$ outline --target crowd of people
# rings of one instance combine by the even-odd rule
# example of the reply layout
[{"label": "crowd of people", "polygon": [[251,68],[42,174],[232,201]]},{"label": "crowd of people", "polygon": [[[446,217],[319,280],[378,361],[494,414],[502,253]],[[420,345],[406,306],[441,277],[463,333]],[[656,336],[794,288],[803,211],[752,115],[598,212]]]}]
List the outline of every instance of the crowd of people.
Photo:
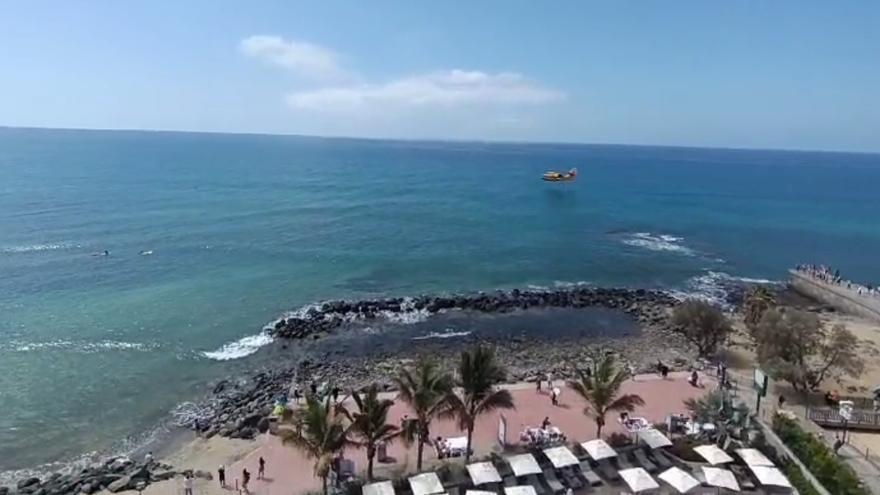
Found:
[{"label": "crowd of people", "polygon": [[815,279],[826,283],[836,285],[857,292],[858,295],[868,296],[880,298],[880,289],[872,285],[864,285],[847,280],[842,278],[839,270],[823,265],[802,264],[796,266],[796,270]]}]

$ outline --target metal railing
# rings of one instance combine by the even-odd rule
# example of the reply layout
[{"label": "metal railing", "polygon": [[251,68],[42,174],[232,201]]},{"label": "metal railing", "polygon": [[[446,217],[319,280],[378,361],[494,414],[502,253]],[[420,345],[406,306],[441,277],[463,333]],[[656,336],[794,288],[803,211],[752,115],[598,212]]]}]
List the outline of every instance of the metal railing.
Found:
[{"label": "metal railing", "polygon": [[838,410],[828,407],[822,407],[816,408],[815,407],[807,409],[807,418],[822,426],[831,427],[846,427],[852,429],[859,429],[880,430],[880,413],[871,411],[859,410],[853,410],[851,419],[847,420],[841,417]]}]

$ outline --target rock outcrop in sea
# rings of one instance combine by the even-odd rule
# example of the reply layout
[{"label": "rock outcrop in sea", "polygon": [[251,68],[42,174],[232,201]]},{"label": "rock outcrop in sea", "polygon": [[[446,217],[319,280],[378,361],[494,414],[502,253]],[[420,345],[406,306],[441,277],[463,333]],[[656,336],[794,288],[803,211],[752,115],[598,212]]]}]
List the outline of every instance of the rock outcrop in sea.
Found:
[{"label": "rock outcrop in sea", "polygon": [[[420,341],[419,350],[407,355],[379,355],[356,358],[329,354],[302,360],[294,366],[260,372],[245,380],[218,383],[212,396],[212,407],[203,409],[200,415],[190,415],[184,423],[207,437],[216,436],[249,439],[268,429],[268,416],[276,399],[289,393],[293,385],[305,390],[311,383],[329,382],[345,391],[375,382],[391,390],[390,377],[417,357],[417,352],[428,352],[439,358],[453,360],[460,348],[479,343],[490,343],[500,349],[498,355],[508,368],[511,381],[528,380],[551,373],[563,379],[571,372],[571,362],[584,362],[592,351],[584,342],[574,345],[560,345],[519,336],[506,341],[484,342],[478,338],[446,339],[436,342]],[[586,287],[575,287],[548,291],[518,289],[477,294],[326,302],[294,316],[280,319],[271,330],[273,336],[283,340],[316,339],[344,328],[345,323],[382,318],[396,319],[416,312],[426,316],[446,311],[475,311],[483,313],[502,313],[541,308],[604,308],[622,311],[635,319],[647,334],[635,340],[594,339],[589,343],[625,355],[634,369],[646,369],[659,359],[673,366],[687,364],[686,344],[668,325],[669,310],[679,301],[663,291],[639,289],[610,289]]]},{"label": "rock outcrop in sea", "polygon": [[645,289],[612,289],[585,287],[577,287],[569,289],[547,290],[514,290],[464,295],[436,296],[420,296],[413,298],[391,298],[356,301],[331,301],[309,309],[302,315],[279,319],[270,331],[273,336],[288,339],[316,338],[332,331],[351,321],[393,317],[418,312],[429,315],[451,310],[477,311],[484,313],[503,313],[534,308],[577,308],[598,307],[621,310],[635,317],[642,323],[660,323],[665,316],[665,311],[658,311],[675,305],[678,301],[665,292]]}]

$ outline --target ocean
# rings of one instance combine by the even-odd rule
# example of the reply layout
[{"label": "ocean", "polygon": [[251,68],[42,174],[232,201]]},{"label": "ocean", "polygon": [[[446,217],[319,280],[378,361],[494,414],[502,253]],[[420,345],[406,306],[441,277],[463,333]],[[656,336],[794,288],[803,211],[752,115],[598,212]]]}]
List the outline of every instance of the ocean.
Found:
[{"label": "ocean", "polygon": [[[327,299],[584,284],[660,288],[722,301],[726,281],[783,281],[790,266],[804,262],[832,264],[848,277],[871,284],[880,281],[880,193],[880,155],[599,145],[387,141],[280,136],[145,132],[0,129],[0,428],[0,471],[72,459],[85,452],[110,448],[129,435],[150,431],[181,403],[199,396],[210,382],[252,368],[271,339],[260,330],[282,314]],[[544,183],[539,179],[544,170],[578,168],[581,175],[575,183]],[[456,332],[428,332],[418,338],[456,338]]]}]

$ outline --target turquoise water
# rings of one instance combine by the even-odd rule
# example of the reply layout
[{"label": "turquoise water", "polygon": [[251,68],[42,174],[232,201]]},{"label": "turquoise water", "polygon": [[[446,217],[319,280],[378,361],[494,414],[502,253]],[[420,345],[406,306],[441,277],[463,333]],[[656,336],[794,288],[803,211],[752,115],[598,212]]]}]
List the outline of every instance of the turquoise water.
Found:
[{"label": "turquoise water", "polygon": [[[0,416],[0,470],[65,459],[154,425],[179,403],[201,392],[204,383],[246,367],[265,338],[258,336],[262,326],[284,312],[326,298],[554,285],[576,282],[665,288],[719,298],[725,278],[782,280],[788,267],[799,262],[828,263],[864,282],[880,282],[880,221],[880,155],[603,146],[368,141],[268,136],[0,129],[0,394],[5,412]],[[551,184],[538,180],[545,169],[580,167],[577,183]]]}]

